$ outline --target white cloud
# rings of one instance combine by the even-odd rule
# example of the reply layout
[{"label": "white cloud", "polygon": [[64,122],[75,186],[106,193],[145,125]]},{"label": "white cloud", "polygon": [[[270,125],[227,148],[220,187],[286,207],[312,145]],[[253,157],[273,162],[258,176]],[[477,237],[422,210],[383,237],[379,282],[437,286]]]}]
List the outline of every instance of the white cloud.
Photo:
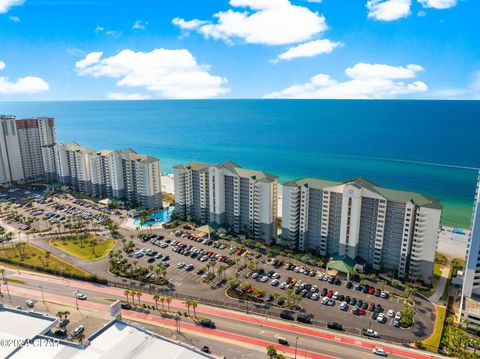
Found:
[{"label": "white cloud", "polygon": [[411,0],[369,0],[366,5],[367,9],[369,10],[368,17],[376,20],[385,21],[391,21],[399,19],[403,17],[408,17],[410,13]]},{"label": "white cloud", "polygon": [[343,82],[339,82],[333,79],[327,74],[319,74],[312,77],[308,83],[299,85],[292,86],[278,92],[274,92],[264,96],[267,98],[326,98],[335,99],[339,98],[360,99],[393,98],[404,95],[409,95],[424,92],[428,90],[427,85],[421,81],[415,81],[407,83],[399,80],[416,78],[416,73],[424,69],[418,65],[409,65],[405,67],[397,67],[388,65],[359,63],[350,68],[345,69],[345,73],[350,79]]},{"label": "white cloud", "polygon": [[12,95],[17,94],[33,94],[43,92],[48,90],[49,86],[47,82],[41,78],[32,76],[25,76],[27,77],[20,78],[15,81],[11,81],[6,77],[0,77],[0,94]]},{"label": "white cloud", "polygon": [[308,2],[311,3],[320,3],[323,1],[321,0],[303,0]]},{"label": "white cloud", "polygon": [[95,64],[99,62],[103,54],[103,52],[99,51],[101,52],[92,52],[86,55],[85,59],[80,60],[75,63],[75,67],[78,69],[82,69],[91,65]]},{"label": "white cloud", "polygon": [[135,29],[142,30],[146,29],[146,25],[148,25],[148,22],[146,21],[140,20],[136,20],[132,27],[132,29]]},{"label": "white cloud", "polygon": [[16,16],[10,16],[9,19],[13,22],[17,23],[20,22],[20,18]]},{"label": "white cloud", "polygon": [[23,5],[23,3],[26,1],[24,0],[0,0],[0,14],[5,13],[7,13],[11,7]]},{"label": "white cloud", "polygon": [[207,38],[219,39],[229,42],[239,39],[251,44],[282,45],[308,41],[314,36],[327,30],[325,18],[305,7],[291,4],[289,0],[230,0],[230,6],[246,9],[238,11],[231,9],[213,14],[217,21],[207,21],[195,19],[189,21],[179,18],[173,19],[172,23],[184,30],[196,30]]},{"label": "white cloud", "polygon": [[456,0],[418,0],[418,1],[422,6],[426,8],[445,9],[451,8],[456,6],[458,1]]},{"label": "white cloud", "polygon": [[0,70],[2,70],[6,67],[6,63],[5,62],[0,60]]},{"label": "white cloud", "polygon": [[284,60],[289,60],[302,57],[313,57],[322,54],[328,54],[332,52],[335,48],[343,44],[340,42],[334,42],[330,40],[326,39],[316,40],[304,43],[297,46],[291,47],[285,52],[279,55],[275,61]]},{"label": "white cloud", "polygon": [[107,98],[109,99],[116,100],[142,100],[151,98],[151,96],[138,93],[134,93],[116,92],[112,92],[107,94]]},{"label": "white cloud", "polygon": [[106,29],[105,28],[101,26],[97,26],[95,30],[97,32],[102,32]]},{"label": "white cloud", "polygon": [[[227,80],[223,77],[212,75],[208,72],[209,66],[199,65],[191,53],[184,49],[177,50],[161,49],[155,49],[149,52],[137,52],[127,49],[111,57],[105,58],[98,57],[99,61],[83,68],[77,68],[78,74],[95,78],[104,77],[118,78],[117,87],[137,87],[146,89],[166,98],[209,98],[224,94],[229,90],[225,87]],[[83,64],[91,54],[79,62]],[[93,54],[90,59],[97,59]]]}]

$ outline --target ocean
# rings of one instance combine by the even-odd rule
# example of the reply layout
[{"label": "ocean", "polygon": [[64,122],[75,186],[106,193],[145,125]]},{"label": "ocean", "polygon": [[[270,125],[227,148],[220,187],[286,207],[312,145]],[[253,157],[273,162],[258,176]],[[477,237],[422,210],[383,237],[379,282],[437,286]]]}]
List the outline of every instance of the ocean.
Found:
[{"label": "ocean", "polygon": [[213,163],[231,160],[244,167],[263,170],[279,176],[281,182],[305,176],[340,181],[362,176],[382,186],[423,193],[438,198],[444,206],[443,225],[469,228],[477,175],[480,164],[480,101],[338,100],[197,100],[179,101],[162,100],[154,101],[16,102],[0,102],[0,114],[12,114],[18,117],[55,116],[58,141],[73,141],[95,149],[116,149],[129,147],[140,153],[152,155],[161,159],[162,172],[171,172],[174,165],[190,161]]}]

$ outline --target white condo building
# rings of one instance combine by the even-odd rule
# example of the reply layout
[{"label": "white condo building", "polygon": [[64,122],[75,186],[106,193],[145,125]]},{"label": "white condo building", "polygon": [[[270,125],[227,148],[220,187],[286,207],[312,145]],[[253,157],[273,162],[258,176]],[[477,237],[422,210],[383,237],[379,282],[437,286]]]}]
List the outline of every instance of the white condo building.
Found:
[{"label": "white condo building", "polygon": [[62,144],[56,144],[55,149],[55,158],[57,173],[57,178],[59,182],[72,187],[79,191],[94,194],[100,197],[123,198],[142,207],[153,209],[162,207],[162,200],[160,166],[160,161],[155,158],[137,153],[130,149],[117,150],[113,151],[109,150],[96,151],[82,146],[74,142],[69,142]]},{"label": "white condo building", "polygon": [[361,178],[342,182],[325,181],[307,178],[283,183],[282,222],[282,244],[301,251],[313,251],[324,256],[344,256],[364,262],[375,269],[392,270],[400,276],[429,283],[433,272],[435,253],[437,247],[442,207],[435,199],[416,193],[385,189]]},{"label": "white condo building", "polygon": [[9,185],[15,183],[20,183],[45,180],[52,181],[54,170],[54,160],[53,147],[56,141],[55,127],[53,118],[46,118],[16,119],[15,116],[10,116],[0,115],[0,161],[0,185]]},{"label": "white condo building", "polygon": [[480,192],[480,173],[479,173],[473,210],[471,232],[467,251],[462,294],[461,312],[462,320],[468,319],[471,325],[480,325]]},{"label": "white condo building", "polygon": [[174,167],[176,213],[182,218],[189,216],[201,223],[214,223],[229,228],[236,233],[243,233],[252,238],[260,239],[271,245],[275,242],[277,235],[277,214],[278,178],[264,172],[253,170],[244,169],[232,162],[227,162],[217,165],[209,165],[198,163],[190,163]]}]

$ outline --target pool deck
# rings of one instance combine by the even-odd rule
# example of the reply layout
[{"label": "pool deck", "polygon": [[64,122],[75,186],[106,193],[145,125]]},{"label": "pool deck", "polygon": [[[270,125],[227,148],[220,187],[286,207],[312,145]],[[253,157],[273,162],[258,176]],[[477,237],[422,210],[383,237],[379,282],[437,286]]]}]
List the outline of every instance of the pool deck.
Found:
[{"label": "pool deck", "polygon": [[[143,227],[135,225],[135,219],[130,217],[127,217],[122,223],[120,226],[122,228],[132,230],[136,230],[136,228],[141,228],[139,229],[147,230],[151,228],[149,226],[145,226]],[[152,229],[163,228],[163,223],[166,223],[164,222],[158,222],[158,223],[151,226]]]}]

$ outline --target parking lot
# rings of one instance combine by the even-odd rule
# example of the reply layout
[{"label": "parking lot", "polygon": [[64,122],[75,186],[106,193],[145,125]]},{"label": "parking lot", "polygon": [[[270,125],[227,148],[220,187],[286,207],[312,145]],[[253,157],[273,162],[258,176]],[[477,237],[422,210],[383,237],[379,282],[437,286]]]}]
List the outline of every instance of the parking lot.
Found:
[{"label": "parking lot", "polygon": [[[315,270],[301,273],[302,267],[285,263],[279,268],[264,260],[259,262],[257,271],[245,268],[241,272],[240,280],[247,282],[253,287],[265,291],[264,299],[272,305],[288,298],[288,288],[295,294],[301,296],[300,306],[304,309],[304,313],[315,322],[337,322],[348,328],[373,329],[381,336],[402,337],[413,341],[430,333],[433,327],[434,311],[431,304],[419,298],[415,298],[416,304],[415,327],[408,329],[398,328],[398,315],[403,305],[403,298],[396,296],[393,289],[380,283],[376,289],[374,283],[366,282],[361,285],[357,282],[348,281],[343,276],[333,277],[324,272]],[[245,267],[247,260],[244,260],[245,251],[236,247],[222,246],[216,249],[214,241],[189,239],[185,237],[178,237],[166,231],[160,231],[164,234],[154,237],[153,242],[137,240],[136,245],[142,251],[150,250],[155,251],[153,256],[144,255],[137,259],[140,266],[158,263],[168,256],[164,263],[169,265],[168,280],[175,285],[175,290],[195,295],[201,291],[202,296],[218,299],[219,293],[209,285],[201,283],[206,274],[198,271],[206,265],[211,257],[222,255],[237,262],[227,272],[226,277],[232,277],[237,268]],[[171,249],[179,247],[176,242],[182,244],[186,251],[200,250],[204,252],[194,258],[175,252]],[[199,259],[204,257],[206,253],[214,253],[202,263]],[[216,262],[215,273],[220,263]],[[158,259],[151,260],[158,254]]]}]

